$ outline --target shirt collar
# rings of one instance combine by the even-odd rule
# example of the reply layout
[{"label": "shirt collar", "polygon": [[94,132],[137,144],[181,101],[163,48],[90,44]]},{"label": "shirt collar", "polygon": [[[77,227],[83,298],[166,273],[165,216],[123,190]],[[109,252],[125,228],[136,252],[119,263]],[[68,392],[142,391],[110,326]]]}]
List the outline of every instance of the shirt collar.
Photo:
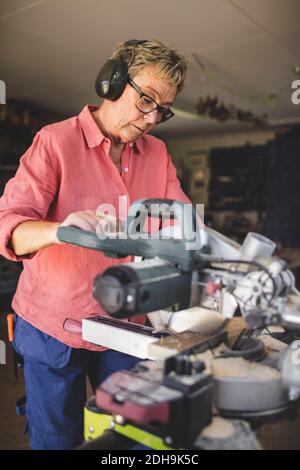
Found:
[{"label": "shirt collar", "polygon": [[[85,137],[89,148],[94,148],[102,144],[105,139],[105,137],[98,126],[91,113],[97,110],[99,107],[95,105],[86,105],[82,110],[78,116],[79,121]],[[138,150],[138,141],[133,144],[133,147],[136,147]]]},{"label": "shirt collar", "polygon": [[98,126],[91,113],[97,110],[99,106],[90,105],[86,105],[79,114],[78,118],[85,137],[89,148],[93,148],[98,146],[104,141],[105,137]]}]

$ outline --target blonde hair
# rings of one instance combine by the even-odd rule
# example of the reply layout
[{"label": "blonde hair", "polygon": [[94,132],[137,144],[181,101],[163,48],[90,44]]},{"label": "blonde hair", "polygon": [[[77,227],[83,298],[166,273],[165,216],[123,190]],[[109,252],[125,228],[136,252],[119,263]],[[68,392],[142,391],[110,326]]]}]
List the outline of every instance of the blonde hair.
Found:
[{"label": "blonde hair", "polygon": [[145,68],[149,66],[153,68],[153,72],[156,77],[167,81],[172,85],[177,86],[177,92],[181,91],[187,76],[188,60],[175,49],[170,48],[157,39],[152,39],[135,44],[134,41],[130,41],[118,44],[112,56],[112,59],[120,59],[127,63],[129,76],[132,78]]}]

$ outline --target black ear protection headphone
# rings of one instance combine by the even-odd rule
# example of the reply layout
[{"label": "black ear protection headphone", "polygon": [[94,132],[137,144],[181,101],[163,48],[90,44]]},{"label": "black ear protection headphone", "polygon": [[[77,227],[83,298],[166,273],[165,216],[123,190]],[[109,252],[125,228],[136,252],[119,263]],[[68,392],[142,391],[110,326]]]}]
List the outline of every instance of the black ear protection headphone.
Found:
[{"label": "black ear protection headphone", "polygon": [[[102,98],[104,98],[112,101],[116,101],[122,94],[125,88],[126,84],[128,80],[128,64],[124,60],[120,59],[108,59],[98,73],[95,84],[95,89],[98,95]],[[124,43],[125,46],[132,46],[141,45],[147,42],[147,40],[129,40]]]}]

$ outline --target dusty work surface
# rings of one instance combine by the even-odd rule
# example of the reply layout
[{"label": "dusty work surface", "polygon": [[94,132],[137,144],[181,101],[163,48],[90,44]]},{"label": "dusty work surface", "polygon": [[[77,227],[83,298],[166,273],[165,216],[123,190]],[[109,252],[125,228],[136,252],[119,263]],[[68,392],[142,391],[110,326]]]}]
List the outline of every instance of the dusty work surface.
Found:
[{"label": "dusty work surface", "polygon": [[[29,444],[28,435],[22,436],[25,425],[25,416],[17,417],[15,411],[15,403],[18,398],[24,394],[24,384],[21,370],[19,373],[19,378],[16,382],[13,376],[12,356],[11,356],[7,340],[6,329],[6,320],[1,312],[0,317],[0,339],[5,341],[7,345],[7,365],[0,365],[0,449],[29,449]],[[286,419],[271,425],[267,425],[262,428],[259,434],[259,439],[264,449],[295,449],[300,450],[300,418],[290,424]],[[235,319],[230,328],[230,334],[236,335],[243,327],[242,319]]]}]

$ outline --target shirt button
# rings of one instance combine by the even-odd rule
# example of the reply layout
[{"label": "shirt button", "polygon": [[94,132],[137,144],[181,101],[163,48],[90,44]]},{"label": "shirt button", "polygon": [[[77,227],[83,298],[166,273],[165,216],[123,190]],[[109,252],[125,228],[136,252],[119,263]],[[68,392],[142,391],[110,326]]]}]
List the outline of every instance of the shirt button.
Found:
[{"label": "shirt button", "polygon": [[127,200],[127,196],[125,195],[123,195],[122,198],[123,200]]},{"label": "shirt button", "polygon": [[129,147],[132,148],[133,147],[133,143],[129,143]]},{"label": "shirt button", "polygon": [[124,171],[127,173],[129,171],[127,166],[126,168],[125,166]]}]

